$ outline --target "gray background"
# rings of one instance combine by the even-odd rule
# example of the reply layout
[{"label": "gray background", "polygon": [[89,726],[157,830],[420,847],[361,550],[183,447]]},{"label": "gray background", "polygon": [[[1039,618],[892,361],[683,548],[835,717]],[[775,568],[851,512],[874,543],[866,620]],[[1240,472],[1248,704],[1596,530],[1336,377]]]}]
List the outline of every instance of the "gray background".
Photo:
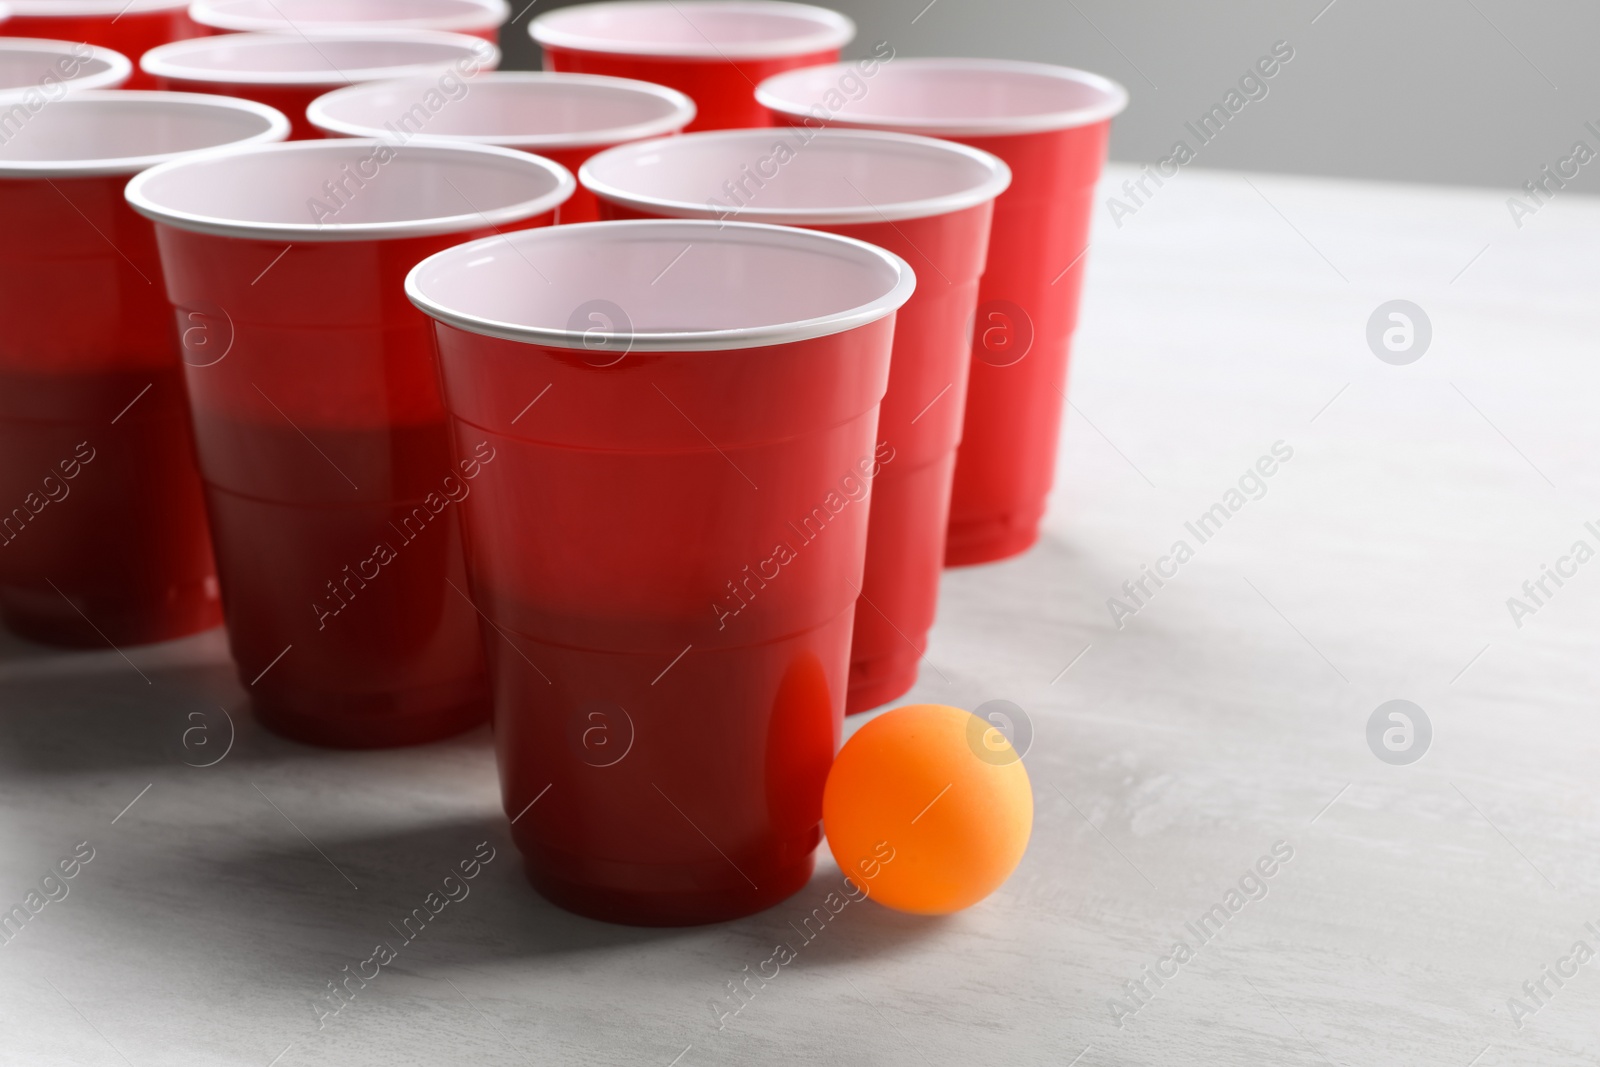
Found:
[{"label": "gray background", "polygon": [[[1122,162],[1152,162],[1167,154],[1184,125],[1220,100],[1252,63],[1280,39],[1293,45],[1296,57],[1269,84],[1269,96],[1248,105],[1219,139],[1204,148],[1195,166],[1514,188],[1568,153],[1577,138],[1600,150],[1600,138],[1583,128],[1588,119],[1600,126],[1600,75],[1592,48],[1600,36],[1600,8],[1592,3],[1500,0],[1333,0],[1134,0],[937,0],[925,10],[926,0],[834,0],[860,26],[854,52],[888,39],[902,56],[951,54],[1021,58],[1077,66],[1113,77],[1129,88],[1133,103],[1114,126],[1111,157]],[[517,22],[504,31],[509,67],[537,65],[525,26],[538,13],[563,3],[512,1]],[[1585,169],[1565,192],[1597,190],[1598,161]]]}]

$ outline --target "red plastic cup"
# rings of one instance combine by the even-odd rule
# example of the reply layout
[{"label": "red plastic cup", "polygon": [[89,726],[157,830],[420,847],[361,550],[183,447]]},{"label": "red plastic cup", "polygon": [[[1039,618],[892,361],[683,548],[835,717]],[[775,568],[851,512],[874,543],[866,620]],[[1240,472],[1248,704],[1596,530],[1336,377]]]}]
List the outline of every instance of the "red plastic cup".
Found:
[{"label": "red plastic cup", "polygon": [[476,725],[488,714],[488,698],[476,611],[467,599],[458,508],[489,457],[453,455],[439,389],[430,322],[405,301],[403,277],[421,259],[455,243],[506,228],[547,225],[575,182],[559,165],[522,153],[480,146],[395,146],[360,140],[315,140],[222,153],[152,169],[128,184],[132,207],[155,221],[167,288],[190,352],[186,380],[234,659],[260,721],[278,733],[311,743],[340,747],[379,747],[431,740]]},{"label": "red plastic cup", "polygon": [[0,136],[9,136],[21,115],[13,109],[18,104],[35,111],[67,91],[118,88],[127,82],[132,70],[131,62],[118,52],[81,43],[42,39],[0,37],[0,109]]},{"label": "red plastic cup", "polygon": [[499,28],[511,14],[507,0],[196,0],[189,8],[193,21],[213,32],[262,32],[319,34],[364,33],[376,28],[446,31],[467,34],[497,44]]},{"label": "red plastic cup", "polygon": [[[686,95],[662,86],[619,78],[554,73],[506,72],[479,76],[455,100],[420,120],[406,121],[434,87],[430,79],[418,78],[342,88],[314,101],[307,113],[310,122],[329,134],[359,137],[405,137],[428,143],[482,143],[535,152],[574,170],[596,153],[620,144],[677,132],[695,116],[695,105]],[[599,216],[593,196],[581,187],[559,212],[562,223],[593,221]]]},{"label": "red plastic cup", "polygon": [[279,140],[289,128],[281,114],[254,103],[180,94],[89,90],[69,93],[57,85],[57,98],[33,110],[25,104],[0,143],[0,425],[0,616],[12,630],[35,641],[72,646],[120,646],[164,640],[210,628],[220,621],[220,605],[184,397],[179,343],[166,300],[152,226],[128,208],[121,193],[129,177],[148,166],[224,145]]},{"label": "red plastic cup", "polygon": [[[12,18],[0,20],[0,35],[80,42],[111,49],[135,62],[148,50],[164,43],[202,35],[205,31],[188,18],[188,0],[6,0]],[[128,89],[149,89],[155,83],[135,67],[127,82]]]},{"label": "red plastic cup", "polygon": [[838,60],[840,49],[855,36],[855,23],[840,13],[810,5],[769,0],[625,0],[561,8],[534,18],[528,30],[542,48],[546,70],[615,76],[652,82],[679,90],[692,98],[699,110],[688,131],[772,125],[767,113],[754,99],[753,86],[784,71]]},{"label": "red plastic cup", "polygon": [[[163,88],[244,97],[275,107],[290,117],[293,139],[321,138],[325,135],[306,119],[306,109],[316,98],[335,89],[360,83],[415,76],[420,82],[416,103],[428,92],[428,101],[446,112],[467,93],[466,80],[499,66],[500,49],[474,36],[434,31],[370,30],[358,34],[306,36],[295,34],[224,34],[173,43],[146,53],[140,67]],[[422,105],[422,116],[432,115],[427,105]]]},{"label": "red plastic cup", "polygon": [[879,131],[811,131],[796,129],[709,132],[625,146],[599,155],[583,166],[579,181],[598,197],[605,218],[673,217],[764,222],[818,229],[877,244],[911,263],[920,279],[917,291],[898,313],[891,373],[881,412],[878,437],[894,454],[874,481],[867,554],[852,647],[846,713],[868,710],[900,696],[913,686],[937,605],[954,465],[967,389],[970,327],[989,240],[992,204],[1011,180],[1007,165],[988,153],[946,141]]},{"label": "red plastic cup", "polygon": [[672,220],[587,223],[474,242],[424,260],[406,281],[410,299],[436,319],[442,376],[459,450],[490,446],[498,458],[466,505],[469,570],[485,621],[495,688],[495,738],[506,810],[535,888],[560,906],[597,918],[649,926],[723,921],[767,907],[806,884],[819,840],[822,790],[840,735],[854,605],[863,567],[879,405],[887,383],[895,312],[916,284],[909,266],[890,252],[842,237],[783,227]]},{"label": "red plastic cup", "polygon": [[1076,323],[1095,186],[1105,157],[1111,118],[1127,104],[1127,93],[1120,85],[1092,73],[1041,64],[985,59],[906,59],[884,64],[873,77],[870,91],[853,98],[836,94],[818,108],[847,67],[821,67],[778,76],[760,85],[757,98],[787,123],[893,129],[949,138],[996,154],[1011,166],[1014,183],[996,202],[988,268],[980,288],[965,427],[956,467],[946,564],[967,565],[1011,557],[1035,544],[1053,479],[1072,334]]}]

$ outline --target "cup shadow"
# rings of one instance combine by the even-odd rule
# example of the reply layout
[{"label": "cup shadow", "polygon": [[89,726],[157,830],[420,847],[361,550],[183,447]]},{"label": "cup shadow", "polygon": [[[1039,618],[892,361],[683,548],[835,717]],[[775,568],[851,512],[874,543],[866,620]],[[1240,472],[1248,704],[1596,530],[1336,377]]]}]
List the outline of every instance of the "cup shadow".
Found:
[{"label": "cup shadow", "polygon": [[904,915],[859,898],[823,923],[808,919],[842,883],[842,875],[826,862],[802,891],[763,913],[711,927],[649,928],[602,923],[564,911],[538,895],[528,882],[502,816],[495,814],[341,837],[318,834],[315,845],[287,833],[269,845],[209,833],[183,843],[181,857],[164,848],[124,856],[117,875],[118,891],[97,900],[101,921],[120,929],[149,924],[151,895],[167,898],[163,920],[146,935],[164,944],[202,946],[209,955],[221,954],[274,986],[320,985],[372,956],[379,944],[389,946],[397,972],[421,974],[447,967],[491,966],[517,962],[563,966],[561,959],[638,947],[676,945],[733,976],[767,956],[784,940],[808,963],[830,968],[877,956],[892,956],[940,932],[943,920]]},{"label": "cup shadow", "polygon": [[204,768],[228,759],[242,763],[314,757],[315,750],[280,740],[257,726],[230,661],[193,648],[159,657],[134,649],[128,662],[118,652],[64,652],[29,646],[19,655],[15,639],[0,639],[0,773],[59,775],[186,766]]},{"label": "cup shadow", "polygon": [[819,857],[819,867],[808,884],[796,895],[758,914],[729,925],[766,948],[764,953],[739,955],[738,964],[750,963],[753,970],[782,944],[808,965],[825,968],[842,967],[881,956],[896,956],[909,947],[939,935],[948,925],[950,917],[912,915],[882,906],[870,898],[870,883],[866,883],[867,896],[862,896],[861,888],[846,889],[843,873]]},{"label": "cup shadow", "polygon": [[[358,784],[367,774],[362,753],[313,748],[272,735],[254,722],[220,630],[181,641],[122,653],[49,650],[0,633],[0,774],[67,777],[146,769],[170,785],[196,789],[197,817],[163,825],[152,847],[120,854],[117,893],[100,898],[95,908],[118,929],[146,927],[151,938],[203,945],[296,984],[366,958],[380,940],[400,950],[397,967],[525,961],[690,940],[734,974],[784,940],[821,967],[890,954],[938,933],[942,921],[899,914],[862,899],[833,914],[826,901],[838,899],[844,878],[820,848],[817,871],[798,893],[757,915],[706,927],[648,928],[605,923],[575,915],[545,900],[529,885],[503,813],[421,822],[398,812],[386,828],[331,834],[313,829],[316,845],[281,825],[270,840],[244,833],[229,797],[264,768],[299,765],[294,776],[326,781],[297,800],[338,806],[343,795],[340,779]],[[442,757],[493,774],[487,727],[438,743]],[[185,768],[230,783],[220,795]],[[477,877],[464,879],[460,864],[478,859]],[[151,927],[151,901],[160,899],[163,916]]]},{"label": "cup shadow", "polygon": [[[260,964],[272,966],[284,947],[305,954],[333,951],[342,959],[357,951],[362,959],[380,942],[393,949],[403,970],[411,957],[425,956],[429,965],[494,963],[669,941],[690,935],[692,930],[622,926],[591,920],[560,909],[537,894],[527,880],[503,816],[497,813],[478,819],[459,819],[352,836],[317,835],[315,846],[291,834],[272,845],[244,842],[187,856],[194,907],[211,929],[235,932],[230,952],[261,955]],[[266,948],[262,932],[281,934],[287,943]]]},{"label": "cup shadow", "polygon": [[[265,765],[277,763],[349,759],[353,751],[305,745],[270,733],[258,723],[227,651],[225,633],[219,629],[178,641],[125,650],[77,651],[34,645],[0,631],[0,773],[58,776],[119,770],[205,769],[223,763]],[[434,744],[453,745],[460,738],[444,738]]]}]

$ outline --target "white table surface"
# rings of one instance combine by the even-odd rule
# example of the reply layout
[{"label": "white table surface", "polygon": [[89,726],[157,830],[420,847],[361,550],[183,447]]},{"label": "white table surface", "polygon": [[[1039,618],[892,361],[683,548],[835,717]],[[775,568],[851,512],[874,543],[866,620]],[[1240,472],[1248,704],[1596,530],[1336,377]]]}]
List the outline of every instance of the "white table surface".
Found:
[{"label": "white table surface", "polygon": [[[932,921],[853,903],[723,1030],[709,1007],[839,880],[828,858],[803,893],[759,916],[713,928],[649,931],[591,923],[545,904],[525,883],[499,811],[488,731],[422,749],[356,754],[319,751],[267,736],[250,721],[219,632],[155,648],[67,655],[0,638],[0,904],[7,908],[84,839],[96,856],[0,955],[0,1063],[33,1065],[588,1064],[1376,1064],[1498,1067],[1595,1063],[1600,1053],[1600,959],[1586,964],[1517,1029],[1506,1001],[1600,925],[1600,561],[1589,563],[1518,629],[1505,601],[1600,519],[1599,202],[1567,194],[1515,230],[1499,193],[1189,171],[1117,229],[1099,213],[1053,504],[1043,543],[1020,560],[950,573],[917,699],[968,705],[1008,698],[1031,715],[1035,827],[1027,858],[1007,885],[967,913]],[[1120,631],[1105,604],[1279,440],[1294,458]],[[319,1031],[312,1003],[484,839],[498,857],[349,1007]],[[1279,839],[1295,857],[1121,1028],[1107,1002],[1169,949]],[[1371,311],[1395,297],[1417,302],[1434,325],[1431,349],[1409,367],[1380,363],[1364,340]],[[1367,748],[1367,717],[1393,697],[1424,707],[1435,735],[1420,763],[1391,767]],[[238,738],[220,764],[181,742],[191,711],[230,708]]]}]

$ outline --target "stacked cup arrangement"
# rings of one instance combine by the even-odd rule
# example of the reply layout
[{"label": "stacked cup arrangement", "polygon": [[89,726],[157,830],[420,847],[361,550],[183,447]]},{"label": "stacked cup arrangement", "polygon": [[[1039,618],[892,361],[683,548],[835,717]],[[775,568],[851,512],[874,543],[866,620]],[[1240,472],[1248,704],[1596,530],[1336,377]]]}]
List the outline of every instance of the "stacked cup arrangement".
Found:
[{"label": "stacked cup arrangement", "polygon": [[936,611],[941,567],[1007,558],[1033,544],[1051,480],[1093,186],[1124,91],[1104,78],[1043,64],[897,58],[887,45],[840,64],[855,27],[834,11],[775,0],[597,3],[547,13],[531,23],[547,72],[494,73],[504,0],[417,0],[400,11],[377,0],[9,1],[0,21],[0,499],[0,618],[27,639],[74,646],[160,642],[225,622],[241,685],[264,726],[308,744],[361,748],[428,742],[493,720],[504,804],[534,887],[565,908],[613,921],[670,925],[716,921],[768,907],[806,883],[821,836],[822,795],[847,712],[871,710],[913,689]]}]

